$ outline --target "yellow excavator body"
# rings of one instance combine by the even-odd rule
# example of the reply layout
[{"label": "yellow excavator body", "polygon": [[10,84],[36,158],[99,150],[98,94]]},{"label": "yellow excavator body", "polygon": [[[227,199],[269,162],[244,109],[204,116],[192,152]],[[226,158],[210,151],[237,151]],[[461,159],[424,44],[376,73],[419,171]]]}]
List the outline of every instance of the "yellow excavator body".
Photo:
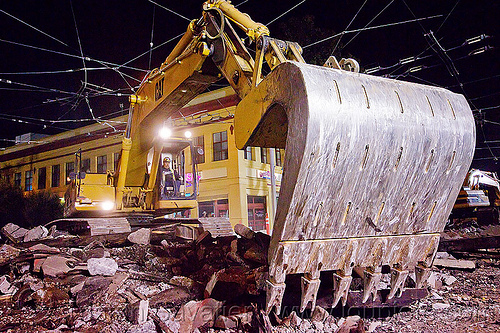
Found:
[{"label": "yellow excavator body", "polygon": [[[286,149],[284,170],[268,256],[269,270],[266,311],[281,308],[287,274],[303,274],[301,311],[309,305],[314,309],[320,282],[320,273],[327,271],[333,275],[333,307],[342,300],[345,305],[354,270],[360,271],[364,281],[363,303],[376,295],[383,266],[390,266],[391,276],[389,299],[400,294],[410,272],[415,271],[417,288],[425,283],[438,246],[439,238],[473,157],[475,142],[475,128],[472,113],[464,97],[444,89],[357,73],[359,66],[353,59],[328,60],[329,68],[305,64],[299,44],[271,38],[266,27],[253,21],[225,0],[209,0],[203,6],[203,16],[189,25],[187,32],[161,66],[150,73],[136,93],[130,97],[131,105],[116,184],[116,208],[122,207],[128,186],[140,186],[148,152],[155,145],[154,125],[162,122],[223,75],[242,100],[236,108],[234,127],[238,149],[254,146]],[[255,45],[255,56],[250,54],[231,24],[241,28]],[[144,207],[154,207],[153,197],[145,195]],[[155,156],[151,173],[156,174],[159,156]]]}]

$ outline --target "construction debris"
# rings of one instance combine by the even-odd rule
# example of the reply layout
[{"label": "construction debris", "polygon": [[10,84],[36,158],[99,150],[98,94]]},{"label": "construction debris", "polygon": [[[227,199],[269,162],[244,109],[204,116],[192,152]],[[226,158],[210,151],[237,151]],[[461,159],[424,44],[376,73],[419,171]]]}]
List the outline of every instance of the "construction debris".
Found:
[{"label": "construction debris", "polygon": [[474,262],[469,260],[444,259],[435,259],[434,262],[434,266],[443,267],[454,269],[474,270],[476,266]]},{"label": "construction debris", "polygon": [[[283,303],[291,308],[278,315],[273,313],[268,316],[263,311],[268,274],[267,267],[267,253],[270,237],[241,225],[235,227],[235,235],[215,237],[207,230],[197,231],[195,239],[186,239],[186,231],[180,234],[175,228],[155,234],[149,227],[137,229],[130,233],[88,236],[82,244],[68,232],[58,234],[51,226],[52,234],[27,243],[19,241],[29,233],[41,235],[44,229],[38,228],[38,234],[30,230],[25,233],[13,224],[1,231],[13,245],[3,244],[0,249],[0,331],[23,332],[60,332],[67,331],[90,332],[215,332],[220,330],[227,332],[387,332],[390,321],[344,314],[340,309],[331,310],[331,291],[326,291],[326,296],[319,297],[314,311],[297,312],[301,292],[292,295]],[[461,285],[464,280],[463,274],[474,274],[478,271],[451,271],[433,269],[427,282],[430,293],[424,300],[428,310],[445,314],[472,297],[463,294],[449,296],[448,291]],[[396,307],[408,305],[411,298],[394,298],[389,302],[381,292],[374,301],[361,304],[362,292],[352,291],[347,303],[351,306],[372,307],[390,304]],[[382,274],[380,289],[386,289],[390,284],[390,274]],[[439,253],[438,259],[464,263],[447,253]],[[428,291],[416,288],[412,295],[425,296]],[[301,290],[299,279],[295,290]]]}]

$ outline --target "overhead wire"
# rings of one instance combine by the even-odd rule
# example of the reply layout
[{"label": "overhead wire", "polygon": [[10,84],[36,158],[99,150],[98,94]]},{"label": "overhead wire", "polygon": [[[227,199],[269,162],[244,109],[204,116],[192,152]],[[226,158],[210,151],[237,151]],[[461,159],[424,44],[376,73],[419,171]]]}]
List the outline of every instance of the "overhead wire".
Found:
[{"label": "overhead wire", "polygon": [[151,3],[165,10],[169,11],[169,12],[174,14],[190,22],[191,22],[191,19],[188,18],[162,5],[161,5],[154,1],[150,0],[147,0]]},{"label": "overhead wire", "polygon": [[393,26],[409,23],[438,18],[444,16],[441,14],[437,15],[435,15],[422,18],[414,19],[384,24],[376,26],[350,30],[344,31],[345,32],[335,34],[312,43],[305,46],[303,48],[307,48],[337,37],[343,34],[353,33],[365,31],[378,29]]},{"label": "overhead wire", "polygon": [[[396,0],[391,0],[377,15],[365,25],[365,29],[367,27],[376,19],[395,1]],[[357,33],[342,47],[344,48],[352,42],[361,32],[361,31]]]},{"label": "overhead wire", "polygon": [[[0,42],[8,43],[11,44],[24,47],[38,50],[51,53],[73,58],[80,59],[81,59],[81,55],[75,55],[63,52],[48,49],[40,47],[22,43],[15,42],[10,40],[0,39]],[[87,56],[85,57],[87,61],[92,61],[102,63],[111,66],[115,66],[119,68],[123,67],[132,70],[144,72],[148,71],[145,69],[123,65],[118,64],[105,61],[100,61]]]},{"label": "overhead wire", "polygon": [[292,7],[283,13],[266,24],[268,26],[273,23],[277,20],[279,19],[305,2],[307,0],[302,0],[302,1]]},{"label": "overhead wire", "polygon": [[68,44],[67,44],[60,40],[43,31],[28,23],[5,11],[0,9],[0,13],[1,12],[14,19],[22,23],[36,31],[60,43],[65,46],[69,47]]},{"label": "overhead wire", "polygon": [[154,31],[155,21],[155,14],[156,6],[153,6],[153,11],[152,24],[150,42],[149,57],[148,70],[152,70],[151,69],[152,52],[153,44]]},{"label": "overhead wire", "polygon": [[[345,31],[350,28],[351,25],[354,21],[358,15],[364,7],[368,1],[369,0],[365,0],[361,6],[351,20],[344,30]],[[331,54],[332,55],[334,54],[344,34],[341,34],[337,41],[337,42]]]}]

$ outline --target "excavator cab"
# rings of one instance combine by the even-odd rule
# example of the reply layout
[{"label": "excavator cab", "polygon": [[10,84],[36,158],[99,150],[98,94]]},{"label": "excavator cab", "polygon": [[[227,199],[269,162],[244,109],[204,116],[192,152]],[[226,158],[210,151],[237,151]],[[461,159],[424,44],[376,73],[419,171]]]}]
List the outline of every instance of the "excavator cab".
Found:
[{"label": "excavator cab", "polygon": [[[169,213],[183,211],[197,207],[196,200],[198,185],[198,180],[196,176],[195,152],[194,147],[191,141],[187,139],[175,138],[170,138],[163,142],[157,157],[152,156],[148,163],[152,165],[149,176],[150,178],[152,172],[156,172],[156,179],[154,187],[149,189],[153,194],[155,211],[165,212]],[[156,166],[154,160],[159,160]]]}]

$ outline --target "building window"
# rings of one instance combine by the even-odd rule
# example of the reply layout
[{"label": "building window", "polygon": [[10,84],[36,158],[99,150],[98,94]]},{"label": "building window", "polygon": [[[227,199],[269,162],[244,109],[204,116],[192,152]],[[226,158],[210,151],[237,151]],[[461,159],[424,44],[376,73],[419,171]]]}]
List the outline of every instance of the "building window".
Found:
[{"label": "building window", "polygon": [[267,148],[265,148],[261,147],[261,163],[268,163],[267,150]]},{"label": "building window", "polygon": [[51,187],[59,187],[60,185],[60,165],[53,165],[52,168]]},{"label": "building window", "polygon": [[219,200],[199,202],[198,206],[199,208],[199,217],[229,217],[229,208],[228,199],[219,199]]},{"label": "building window", "polygon": [[66,174],[66,184],[69,184],[71,180],[70,175],[70,174],[75,172],[75,166],[74,162],[68,162],[70,163],[66,163],[65,176]]},{"label": "building window", "polygon": [[88,159],[83,159],[82,162],[81,167],[81,171],[85,172],[86,173],[90,173],[91,171],[91,162],[90,158],[86,158]]},{"label": "building window", "polygon": [[247,196],[248,212],[248,227],[255,231],[262,230],[266,230],[266,197],[260,196]]},{"label": "building window", "polygon": [[120,152],[116,153],[113,154],[114,170],[115,172],[118,171],[119,167],[120,156]]},{"label": "building window", "polygon": [[244,151],[244,158],[248,160],[253,160],[253,154],[252,147],[247,147]]},{"label": "building window", "polygon": [[104,174],[102,173],[106,173],[107,167],[107,156],[105,155],[101,156],[98,156],[97,159],[97,173]]},{"label": "building window", "polygon": [[282,159],[281,150],[278,148],[275,149],[276,162],[276,166],[280,166],[281,168],[282,164]]},{"label": "building window", "polygon": [[38,169],[38,189],[45,189],[46,187],[46,168],[44,167]]},{"label": "building window", "polygon": [[17,187],[21,188],[21,184],[22,174],[19,172],[14,174],[14,186]]},{"label": "building window", "polygon": [[25,172],[25,191],[32,191],[33,189],[33,171],[31,170]]},{"label": "building window", "polygon": [[228,159],[228,148],[227,135],[227,131],[225,131],[221,132],[213,133],[213,160],[216,161],[224,160]]},{"label": "building window", "polygon": [[194,156],[194,160],[196,164],[204,163],[205,161],[205,157],[204,136],[198,136],[193,139],[193,142],[195,151]]}]

